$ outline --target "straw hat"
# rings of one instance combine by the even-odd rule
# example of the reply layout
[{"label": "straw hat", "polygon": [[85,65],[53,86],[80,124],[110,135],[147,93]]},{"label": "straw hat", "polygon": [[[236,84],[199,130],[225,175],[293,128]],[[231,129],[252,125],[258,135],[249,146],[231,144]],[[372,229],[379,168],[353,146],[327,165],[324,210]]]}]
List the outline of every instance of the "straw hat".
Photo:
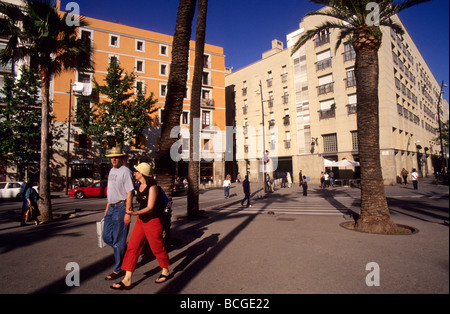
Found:
[{"label": "straw hat", "polygon": [[126,157],[126,154],[121,151],[123,150],[119,147],[115,147],[111,149],[110,154],[106,155],[107,158],[116,157]]},{"label": "straw hat", "polygon": [[152,175],[152,170],[151,166],[147,163],[142,163],[138,164],[140,165],[134,166],[135,169],[143,175],[149,177]]}]

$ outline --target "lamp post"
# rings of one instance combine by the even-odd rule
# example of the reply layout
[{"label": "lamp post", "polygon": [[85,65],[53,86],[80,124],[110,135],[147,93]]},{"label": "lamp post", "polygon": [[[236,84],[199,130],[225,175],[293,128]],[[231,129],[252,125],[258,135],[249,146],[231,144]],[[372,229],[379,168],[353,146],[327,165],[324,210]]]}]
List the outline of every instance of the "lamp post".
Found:
[{"label": "lamp post", "polygon": [[438,121],[439,129],[439,135],[441,154],[440,152],[441,157],[442,167],[443,172],[442,175],[445,175],[447,171],[446,170],[446,164],[444,156],[443,141],[442,135],[442,131],[440,115],[440,107],[442,95],[444,92],[443,93],[443,88],[449,86],[445,84],[444,85],[444,81],[442,81],[437,108]]},{"label": "lamp post", "polygon": [[69,104],[68,123],[68,127],[67,146],[67,152],[66,163],[67,161],[66,168],[66,195],[68,194],[70,182],[69,177],[70,157],[70,139],[71,119],[71,109],[72,89],[72,79],[70,80],[69,97]]},{"label": "lamp post", "polygon": [[263,156],[262,160],[263,166],[263,176],[264,192],[267,193],[267,187],[266,168],[266,161],[265,163],[266,154],[265,139],[266,141],[265,131],[264,112],[264,104],[262,90],[262,83],[260,79],[260,85],[259,83],[260,89],[261,104],[262,110],[262,117],[263,137]]}]

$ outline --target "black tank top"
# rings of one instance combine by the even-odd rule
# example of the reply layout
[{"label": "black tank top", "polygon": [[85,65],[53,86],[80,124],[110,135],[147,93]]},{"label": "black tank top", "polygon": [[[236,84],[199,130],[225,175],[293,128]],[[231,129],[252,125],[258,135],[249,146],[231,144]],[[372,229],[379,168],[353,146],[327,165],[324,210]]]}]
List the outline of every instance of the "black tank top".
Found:
[{"label": "black tank top", "polygon": [[[164,208],[164,201],[160,192],[159,193],[159,189],[157,186],[157,197],[154,208],[149,212],[145,214],[140,215],[137,217],[143,221],[143,222],[147,222],[152,219],[160,217],[161,212]],[[149,191],[150,187],[155,185],[147,185],[143,191],[141,193],[139,188],[137,189],[137,193],[136,197],[137,201],[139,204],[139,210],[143,209],[143,208],[147,207],[148,203]]]}]

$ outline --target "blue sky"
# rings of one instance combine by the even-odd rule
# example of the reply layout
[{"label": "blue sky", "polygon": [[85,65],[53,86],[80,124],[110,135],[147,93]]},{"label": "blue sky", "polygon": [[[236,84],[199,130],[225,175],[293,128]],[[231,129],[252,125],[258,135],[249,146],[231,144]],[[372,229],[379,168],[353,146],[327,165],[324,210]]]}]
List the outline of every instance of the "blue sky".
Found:
[{"label": "blue sky", "polygon": [[[237,70],[260,59],[262,53],[270,49],[272,38],[282,40],[286,44],[286,34],[296,30],[305,13],[316,10],[322,7],[305,0],[209,0],[206,36],[206,43],[223,47],[226,58],[226,66]],[[449,0],[434,0],[411,8],[400,13],[400,17],[434,74],[438,82],[444,81],[449,86]],[[173,35],[176,21],[176,17],[179,0],[138,0],[130,1],[108,0],[74,0],[79,4],[82,15],[115,22],[166,34]],[[447,87],[445,96],[448,101],[450,92]],[[63,10],[69,1],[61,1]]]}]

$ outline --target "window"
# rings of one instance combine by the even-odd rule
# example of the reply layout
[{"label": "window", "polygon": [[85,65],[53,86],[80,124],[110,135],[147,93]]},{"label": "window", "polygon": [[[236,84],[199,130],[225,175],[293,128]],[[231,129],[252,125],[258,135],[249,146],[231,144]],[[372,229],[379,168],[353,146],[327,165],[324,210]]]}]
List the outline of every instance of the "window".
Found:
[{"label": "window", "polygon": [[337,134],[335,133],[332,134],[322,135],[323,139],[324,151],[324,153],[331,152],[336,152],[338,151],[337,140]]},{"label": "window", "polygon": [[334,92],[334,84],[332,74],[330,74],[319,78],[318,94],[320,95],[329,93],[330,92]]},{"label": "window", "polygon": [[159,74],[163,76],[167,76],[168,74],[168,65],[166,64],[160,64],[160,69]]},{"label": "window", "polygon": [[145,42],[140,40],[136,40],[136,51],[145,52]]},{"label": "window", "polygon": [[208,72],[203,72],[202,77],[202,84],[205,85],[211,86],[211,84],[210,73]]},{"label": "window", "polygon": [[145,149],[146,147],[146,137],[142,134],[141,134],[137,136],[132,138],[131,148],[134,149]]},{"label": "window", "polygon": [[348,95],[348,102],[347,106],[348,110],[348,114],[356,114],[357,106],[357,95],[355,94],[351,94],[353,95]]},{"label": "window", "polygon": [[111,63],[114,59],[118,64],[119,62],[119,56],[113,55],[109,55],[109,62],[111,65]]},{"label": "window", "polygon": [[211,68],[211,63],[210,59],[211,59],[209,55],[204,55],[203,66],[205,68]]},{"label": "window", "polygon": [[160,49],[159,54],[162,56],[168,56],[168,46],[166,45],[160,44]]},{"label": "window", "polygon": [[330,42],[330,33],[328,29],[322,31],[316,35],[315,46],[316,47],[318,47]]},{"label": "window", "polygon": [[166,97],[167,91],[167,86],[166,84],[162,84],[161,82],[160,87],[160,97]]},{"label": "window", "polygon": [[120,37],[117,35],[111,35],[110,33],[109,38],[110,36],[109,46],[114,47],[120,47]]},{"label": "window", "polygon": [[210,111],[202,111],[202,128],[205,128],[210,126]]},{"label": "window", "polygon": [[317,55],[316,71],[322,70],[332,66],[331,50],[327,50],[318,54]]},{"label": "window", "polygon": [[136,66],[135,64],[136,70],[136,72],[140,72],[141,73],[145,72],[145,70],[144,61],[140,60],[136,60]]},{"label": "window", "polygon": [[291,147],[291,140],[290,133],[291,132],[287,131],[285,133],[285,148],[288,149]]},{"label": "window", "polygon": [[135,83],[136,89],[136,93],[140,92],[145,93],[145,85],[144,81],[140,81],[138,79]]},{"label": "window", "polygon": [[203,150],[207,151],[210,150],[210,139],[204,139],[204,141]]},{"label": "window", "polygon": [[182,124],[186,125],[190,123],[189,118],[189,112],[185,111],[183,111],[182,114]]},{"label": "window", "polygon": [[287,70],[287,66],[285,65],[281,67],[283,68],[282,69],[281,80],[283,83],[287,81],[287,74],[288,76]]},{"label": "window", "polygon": [[93,33],[91,31],[85,30],[81,30],[81,32],[80,36],[81,40],[88,43],[92,46],[92,41]]},{"label": "window", "polygon": [[268,72],[267,87],[271,87],[273,83],[272,71],[270,71]]},{"label": "window", "polygon": [[358,136],[357,131],[351,131],[352,141],[352,149],[356,151],[358,150]]},{"label": "window", "polygon": [[92,147],[92,145],[91,138],[85,134],[75,134],[74,147],[80,149],[87,149]]},{"label": "window", "polygon": [[355,75],[354,68],[351,68],[346,70],[346,75],[347,75],[345,80],[346,82],[346,88],[347,88],[351,87],[356,86],[356,79]]},{"label": "window", "polygon": [[349,61],[355,59],[356,55],[355,51],[352,45],[350,44],[346,44],[344,45],[345,49],[344,56],[344,61]]}]

